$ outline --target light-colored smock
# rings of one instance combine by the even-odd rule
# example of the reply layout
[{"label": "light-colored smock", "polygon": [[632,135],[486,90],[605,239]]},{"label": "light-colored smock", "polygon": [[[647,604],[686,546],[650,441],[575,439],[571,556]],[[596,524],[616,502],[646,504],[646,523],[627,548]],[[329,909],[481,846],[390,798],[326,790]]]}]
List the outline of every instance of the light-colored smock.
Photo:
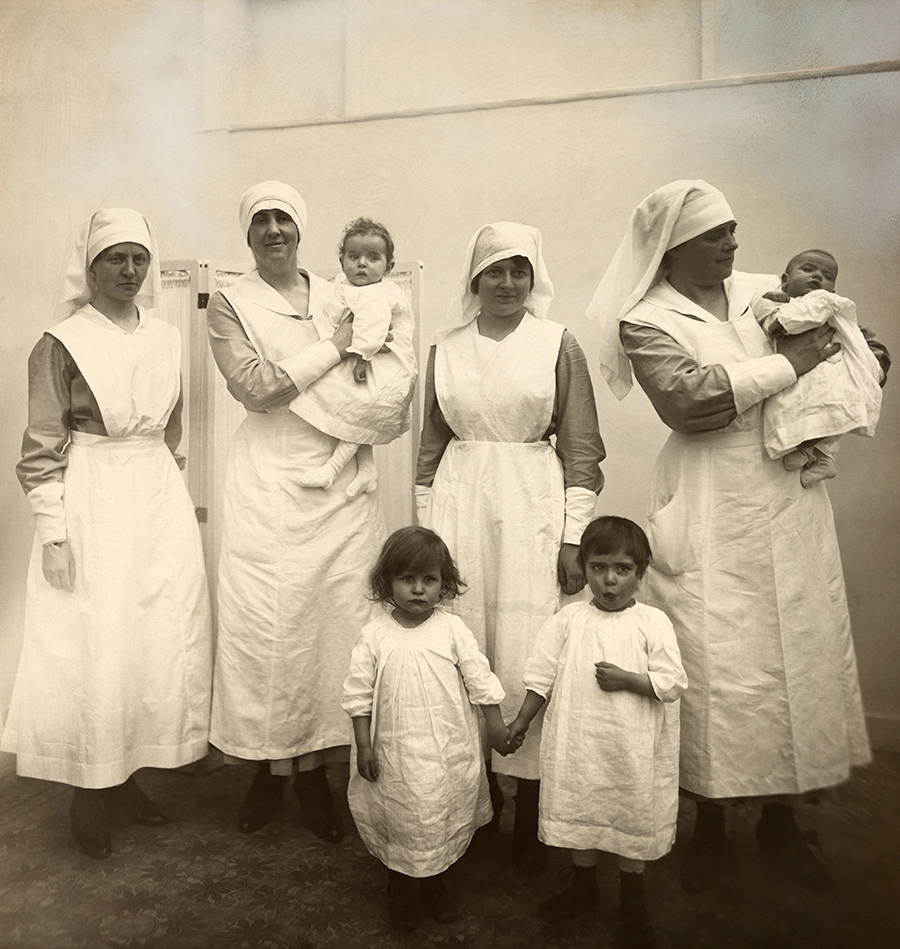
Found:
[{"label": "light-colored smock", "polygon": [[[23,649],[2,748],[16,753],[19,774],[92,789],[118,785],[141,767],[177,767],[201,758],[207,752],[211,674],[211,626],[202,548],[192,503],[172,453],[180,435],[180,338],[176,329],[141,312],[139,326],[129,335],[88,304],[51,329],[36,346],[29,364],[29,422],[18,472],[31,501],[42,495],[35,539],[28,574]],[[53,589],[42,574],[42,542],[68,540],[75,564],[74,592]]]},{"label": "light-colored smock", "polygon": [[[500,342],[478,334],[477,320],[452,331],[436,346],[426,382],[425,420],[420,449],[417,484],[433,486],[424,522],[446,542],[468,587],[451,605],[472,631],[507,693],[501,711],[505,722],[516,716],[524,698],[523,671],[539,628],[559,607],[562,594],[557,579],[557,559],[563,539],[566,487],[582,487],[596,493],[603,485],[598,463],[606,456],[600,436],[589,373],[579,345],[561,325],[525,314],[517,328]],[[492,755],[495,772],[537,780],[541,715],[534,722],[527,742],[515,756]]]},{"label": "light-colored smock", "polygon": [[490,821],[492,813],[475,705],[497,705],[503,697],[503,689],[460,617],[439,610],[416,629],[403,628],[387,612],[366,626],[354,648],[344,689],[343,707],[350,717],[371,716],[370,735],[378,769],[377,781],[368,783],[352,766],[347,798],[359,832],[369,851],[390,869],[418,878],[441,873],[463,855],[476,829]]},{"label": "light-colored smock", "polygon": [[753,312],[767,332],[776,320],[785,334],[794,335],[827,323],[835,329],[834,341],[841,345],[842,350],[798,378],[794,384],[768,397],[763,406],[764,443],[771,458],[778,458],[807,441],[850,433],[874,436],[881,409],[881,368],[858,326],[855,303],[821,288],[781,304],[756,295],[752,302]]},{"label": "light-colored smock", "polygon": [[[340,273],[331,286],[331,293],[312,318],[320,339],[330,339],[349,311],[353,311],[353,340],[347,351],[365,356],[367,361],[366,383],[357,383],[353,376],[355,359],[343,360],[297,395],[290,409],[325,433],[346,441],[367,444],[386,444],[405,433],[410,427],[412,398],[417,376],[417,364],[413,345],[414,317],[408,298],[400,287],[388,281],[361,287],[350,285]],[[379,352],[390,326],[391,338],[387,352]]]},{"label": "light-colored smock", "polygon": [[649,499],[649,532],[654,558],[645,581],[646,598],[666,611],[674,624],[690,686],[681,707],[681,787],[708,798],[794,794],[837,784],[848,777],[851,765],[870,761],[840,559],[829,498],[823,483],[803,489],[798,473],[769,458],[762,444],[761,400],[795,382],[796,376],[786,358],[776,355],[748,305],[753,292],[772,288],[771,278],[736,273],[725,282],[729,306],[728,322],[721,322],[662,281],[623,320],[621,339],[640,383],[663,420],[674,429],[657,460]]},{"label": "light-colored smock", "polygon": [[[667,853],[674,844],[678,803],[679,697],[688,686],[672,624],[661,610],[639,603],[619,612],[604,612],[588,601],[564,607],[543,626],[525,670],[525,687],[550,700],[543,725],[539,839],[552,846],[583,850],[601,850],[632,859],[655,860]],[[648,675],[657,698],[653,699],[628,691],[603,692],[596,680],[596,662],[607,661],[629,672]]]},{"label": "light-colored smock", "polygon": [[[320,465],[330,457],[337,442],[290,411],[291,399],[340,360],[336,347],[328,340],[320,341],[312,323],[253,271],[211,298],[207,316],[213,354],[231,392],[248,410],[231,447],[225,481],[218,593],[218,634],[214,678],[211,743],[234,758],[281,760],[350,744],[350,726],[341,708],[341,689],[354,639],[373,611],[366,597],[366,578],[381,544],[382,520],[375,496],[364,494],[348,501],[344,491],[356,473],[356,464],[348,464],[328,489],[302,487],[296,480],[301,469]],[[309,273],[309,312],[321,307],[330,290],[329,283]]]}]

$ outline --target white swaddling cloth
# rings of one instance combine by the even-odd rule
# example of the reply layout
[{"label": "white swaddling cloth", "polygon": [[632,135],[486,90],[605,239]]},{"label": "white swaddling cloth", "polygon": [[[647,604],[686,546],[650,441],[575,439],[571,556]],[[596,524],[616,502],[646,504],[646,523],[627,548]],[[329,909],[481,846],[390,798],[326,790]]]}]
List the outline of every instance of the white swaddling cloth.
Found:
[{"label": "white swaddling cloth", "polygon": [[873,436],[879,418],[882,398],[880,385],[881,369],[859,329],[855,304],[850,300],[825,290],[816,290],[781,304],[756,296],[751,304],[756,317],[769,333],[776,320],[787,335],[794,335],[827,323],[835,328],[835,341],[841,343],[841,351],[798,378],[797,382],[766,399],[763,409],[764,445],[772,459],[783,456],[805,441],[849,433]]}]

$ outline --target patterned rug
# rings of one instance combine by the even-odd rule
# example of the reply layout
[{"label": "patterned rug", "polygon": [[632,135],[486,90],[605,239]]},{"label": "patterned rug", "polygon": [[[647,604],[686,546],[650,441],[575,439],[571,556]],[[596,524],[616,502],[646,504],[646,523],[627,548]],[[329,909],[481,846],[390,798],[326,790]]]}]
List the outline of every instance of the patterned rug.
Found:
[{"label": "patterned rug", "polygon": [[[428,922],[412,934],[391,929],[384,902],[386,874],[355,834],[342,792],[347,780],[346,767],[330,773],[332,788],[342,798],[348,835],[340,845],[324,844],[299,824],[299,804],[289,791],[280,818],[252,836],[236,831],[236,811],[253,774],[253,766],[174,772],[144,770],[139,782],[173,819],[165,828],[149,828],[118,821],[110,859],[89,860],[76,849],[68,827],[69,788],[12,775],[7,762],[0,776],[0,948],[5,949],[100,949],[104,947],[179,949],[331,949],[453,946],[462,949],[551,949],[624,946],[617,915],[618,874],[613,856],[599,867],[600,908],[555,928],[541,919],[536,904],[560,888],[559,871],[569,863],[566,853],[552,850],[548,867],[540,876],[521,876],[509,861],[513,784],[502,779],[507,798],[499,836],[472,847],[447,875],[464,917],[452,926]],[[756,811],[730,808],[727,829],[737,848],[736,866],[708,893],[692,896],[679,889],[677,869],[693,819],[693,805],[683,801],[675,851],[646,870],[648,905],[662,949],[879,949],[900,946],[900,816],[896,805],[900,788],[900,756],[881,753],[872,767],[862,770],[834,799],[802,810],[801,823],[817,829],[838,889],[820,896],[769,875],[752,838]]]}]

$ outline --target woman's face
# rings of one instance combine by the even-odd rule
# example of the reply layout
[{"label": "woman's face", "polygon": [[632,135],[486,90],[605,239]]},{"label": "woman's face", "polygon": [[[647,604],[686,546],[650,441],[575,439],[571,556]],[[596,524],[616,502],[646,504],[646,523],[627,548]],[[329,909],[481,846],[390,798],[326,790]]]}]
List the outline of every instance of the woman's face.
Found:
[{"label": "woman's face", "polygon": [[248,231],[248,243],[258,265],[276,265],[290,261],[295,262],[299,243],[299,232],[296,224],[288,213],[279,209],[265,209],[256,211],[252,216]]},{"label": "woman's face", "polygon": [[133,301],[139,292],[148,272],[151,256],[148,250],[140,244],[127,242],[114,245],[101,252],[94,260],[89,268],[93,283],[94,299],[101,301],[105,299],[119,303],[128,303]]},{"label": "woman's face", "polygon": [[709,286],[720,283],[732,274],[734,255],[738,245],[735,238],[736,222],[730,221],[707,231],[688,241],[671,249],[668,253],[671,273],[675,273],[679,276],[699,286]]},{"label": "woman's face", "polygon": [[482,311],[498,319],[503,319],[519,314],[531,289],[531,270],[513,257],[494,262],[479,274],[477,291]]}]

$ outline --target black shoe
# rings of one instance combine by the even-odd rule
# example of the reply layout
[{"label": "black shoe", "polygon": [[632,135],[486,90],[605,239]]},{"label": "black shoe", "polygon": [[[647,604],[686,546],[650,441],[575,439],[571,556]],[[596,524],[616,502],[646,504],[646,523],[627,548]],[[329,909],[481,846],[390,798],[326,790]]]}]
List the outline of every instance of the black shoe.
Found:
[{"label": "black shoe", "polygon": [[396,871],[389,870],[389,879],[387,893],[387,907],[391,922],[395,928],[409,931],[417,929],[422,924],[422,913],[417,897],[414,879]]},{"label": "black shoe", "polygon": [[107,859],[111,853],[111,839],[107,822],[104,799],[104,789],[87,789],[75,788],[72,802],[70,806],[71,829],[76,842],[84,854],[95,859]]},{"label": "black shoe", "polygon": [[725,836],[725,806],[709,801],[698,801],[693,835],[680,868],[680,880],[683,889],[690,893],[696,893],[710,888],[733,862],[735,853],[733,845]]},{"label": "black shoe", "polygon": [[162,826],[169,822],[168,818],[154,802],[148,798],[140,788],[132,774],[123,784],[105,789],[107,803],[114,806],[119,805],[124,808],[132,820],[145,826]]},{"label": "black shoe", "polygon": [[560,878],[564,879],[568,876],[572,877],[570,885],[538,905],[541,913],[551,921],[558,922],[575,917],[596,907],[599,901],[599,890],[596,879],[596,867],[587,867],[569,866],[560,871]]},{"label": "black shoe", "polygon": [[252,833],[271,822],[278,814],[282,805],[283,789],[286,778],[285,776],[271,774],[268,761],[261,761],[247,794],[238,811],[238,826],[241,833]]},{"label": "black shoe", "polygon": [[547,846],[538,839],[538,835],[540,781],[518,778],[517,783],[516,801],[513,831],[512,856],[513,861],[525,875],[535,875],[543,871],[547,861]]},{"label": "black shoe", "polygon": [[298,772],[294,780],[294,790],[300,802],[303,814],[303,823],[320,839],[333,843],[339,843],[344,836],[342,823],[337,813],[328,783],[324,765],[310,771]]},{"label": "black shoe", "polygon": [[426,911],[436,922],[447,924],[457,921],[460,917],[459,910],[444,884],[444,873],[421,879],[420,884],[422,902]]},{"label": "black shoe", "polygon": [[624,939],[629,949],[656,949],[656,937],[648,914],[645,907],[643,893],[643,874],[620,871],[620,910]]},{"label": "black shoe", "polygon": [[696,893],[710,889],[728,868],[734,863],[735,851],[733,844],[725,837],[720,839],[700,840],[692,839],[680,868],[680,879],[682,887],[688,893]]},{"label": "black shoe", "polygon": [[813,851],[812,846],[819,846],[816,831],[801,832],[795,821],[793,810],[789,805],[766,804],[763,808],[762,815],[756,826],[755,832],[762,856],[772,867],[789,879],[816,892],[823,892],[834,887],[834,881],[822,861]]}]

